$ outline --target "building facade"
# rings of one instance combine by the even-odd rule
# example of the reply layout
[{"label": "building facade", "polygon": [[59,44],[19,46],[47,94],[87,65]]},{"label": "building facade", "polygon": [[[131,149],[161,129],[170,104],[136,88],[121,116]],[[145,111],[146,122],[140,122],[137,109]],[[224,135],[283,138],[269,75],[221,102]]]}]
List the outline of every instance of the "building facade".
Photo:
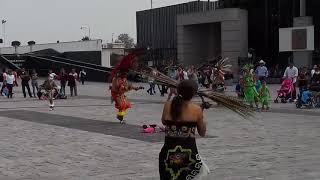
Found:
[{"label": "building facade", "polygon": [[[218,11],[221,9],[237,8],[247,11],[247,29],[248,33],[247,40],[248,43],[246,48],[250,50],[254,55],[256,61],[263,58],[270,66],[274,66],[278,65],[282,67],[286,66],[289,60],[294,58],[294,52],[279,52],[279,29],[284,28],[293,27],[295,18],[300,16],[301,6],[301,2],[304,2],[305,16],[311,17],[314,28],[314,51],[311,51],[313,63],[320,63],[320,32],[320,4],[320,0],[220,0],[217,2],[211,2],[208,6],[207,2],[198,1],[177,5],[137,12],[137,39],[139,47],[148,47],[153,50],[152,54],[158,59],[166,59],[166,54],[176,59],[179,58],[179,33],[179,28],[177,23],[177,19],[182,16],[189,16],[202,14],[202,16],[213,15],[212,11]],[[178,60],[183,61],[183,59]]]},{"label": "building facade", "polygon": [[211,11],[219,7],[219,2],[210,2],[196,1],[194,2],[186,3],[165,7],[148,10],[140,11],[136,13],[137,27],[137,43],[138,47],[148,49],[149,51],[148,59],[154,61],[153,65],[154,64],[159,64],[163,63],[162,60],[170,60],[177,61],[177,15],[188,14],[198,12]]}]

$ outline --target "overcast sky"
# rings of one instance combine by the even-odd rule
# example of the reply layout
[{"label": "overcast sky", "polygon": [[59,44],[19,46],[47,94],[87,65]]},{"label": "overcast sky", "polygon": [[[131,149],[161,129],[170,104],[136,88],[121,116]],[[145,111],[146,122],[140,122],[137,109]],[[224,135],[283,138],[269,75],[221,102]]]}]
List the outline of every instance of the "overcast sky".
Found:
[{"label": "overcast sky", "polygon": [[[26,44],[28,40],[33,40],[37,43],[44,43],[60,41],[70,41],[79,40],[89,32],[86,30],[80,30],[81,26],[89,25],[91,28],[91,37],[97,39],[101,39],[105,42],[111,41],[112,33],[116,36],[121,33],[128,33],[136,40],[135,12],[150,8],[150,0],[0,0],[0,20],[4,19],[7,20],[6,27],[6,43],[8,46],[12,40],[19,40],[22,44]],[[191,1],[192,0],[154,0],[154,7],[158,7],[162,6]],[[1,27],[0,39],[3,37],[3,27]]]}]

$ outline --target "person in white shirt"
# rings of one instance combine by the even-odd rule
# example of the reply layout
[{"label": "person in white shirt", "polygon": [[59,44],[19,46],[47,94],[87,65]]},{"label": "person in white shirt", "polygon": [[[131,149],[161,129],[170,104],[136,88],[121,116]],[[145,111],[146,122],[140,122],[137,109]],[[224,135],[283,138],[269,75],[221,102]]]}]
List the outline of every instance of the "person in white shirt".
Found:
[{"label": "person in white shirt", "polygon": [[317,65],[314,65],[313,69],[311,71],[311,78],[312,78],[315,72],[318,67]]},{"label": "person in white shirt", "polygon": [[184,68],[183,70],[183,76],[184,80],[188,80],[190,78],[188,77],[188,73]]},{"label": "person in white shirt", "polygon": [[294,64],[293,63],[289,63],[289,65],[286,69],[283,76],[284,78],[288,78],[292,79],[294,87],[294,90],[292,96],[294,97],[292,97],[295,101],[296,97],[296,86],[297,78],[299,74],[298,68],[294,66]]},{"label": "person in white shirt", "polygon": [[12,70],[9,70],[5,80],[6,82],[6,86],[8,90],[8,98],[12,98],[13,92],[13,88],[15,80],[15,76],[12,74]]},{"label": "person in white shirt", "polygon": [[87,74],[84,69],[82,69],[79,74],[80,79],[82,83],[83,86],[84,84],[84,82],[86,78]]}]

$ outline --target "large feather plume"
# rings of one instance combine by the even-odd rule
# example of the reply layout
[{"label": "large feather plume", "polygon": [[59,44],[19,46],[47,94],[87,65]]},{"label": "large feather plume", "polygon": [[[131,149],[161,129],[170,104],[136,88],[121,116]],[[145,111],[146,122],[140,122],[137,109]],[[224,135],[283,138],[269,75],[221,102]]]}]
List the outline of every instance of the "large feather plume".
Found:
[{"label": "large feather plume", "polygon": [[[235,112],[241,116],[245,118],[247,118],[253,115],[253,111],[242,101],[236,98],[229,96],[216,92],[214,92],[210,90],[201,90],[196,93],[201,97],[204,97],[213,101]],[[139,72],[145,76],[150,77],[154,79],[156,84],[162,84],[171,87],[177,88],[179,84],[179,82],[169,77],[153,68],[149,67],[146,67],[144,72]]]}]

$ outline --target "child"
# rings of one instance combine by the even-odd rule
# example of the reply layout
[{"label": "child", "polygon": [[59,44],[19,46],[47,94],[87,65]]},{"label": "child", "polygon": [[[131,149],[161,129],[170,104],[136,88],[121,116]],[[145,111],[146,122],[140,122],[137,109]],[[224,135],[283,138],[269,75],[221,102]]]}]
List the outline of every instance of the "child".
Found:
[{"label": "child", "polygon": [[259,110],[258,102],[259,100],[259,95],[256,89],[255,84],[255,79],[253,75],[250,71],[250,66],[248,66],[244,68],[244,78],[243,76],[244,84],[244,89],[245,101],[249,103],[251,108],[253,108],[253,102],[256,106],[256,109]]},{"label": "child", "polygon": [[235,89],[237,94],[238,98],[244,98],[243,85],[243,77],[241,76],[239,80],[239,83],[237,84]]},{"label": "child", "polygon": [[[262,81],[262,86],[259,92],[260,98],[262,105],[262,111],[267,110],[268,111],[270,109],[269,104],[269,98],[271,97],[270,93],[269,88],[268,88],[265,80]],[[266,105],[266,109],[265,108]]]},{"label": "child", "polygon": [[256,89],[259,93],[262,85],[262,83],[257,77],[256,80],[257,78],[256,83]]}]

